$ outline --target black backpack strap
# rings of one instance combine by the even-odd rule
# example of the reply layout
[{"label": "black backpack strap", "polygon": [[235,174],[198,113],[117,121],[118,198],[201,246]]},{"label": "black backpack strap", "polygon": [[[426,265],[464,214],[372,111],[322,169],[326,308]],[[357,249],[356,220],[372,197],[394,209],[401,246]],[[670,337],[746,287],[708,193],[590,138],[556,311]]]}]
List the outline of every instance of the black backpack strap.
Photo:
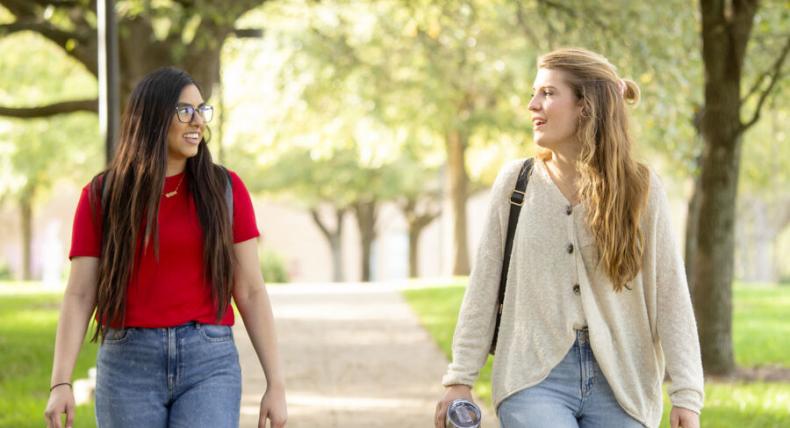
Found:
[{"label": "black backpack strap", "polygon": [[489,353],[494,354],[497,342],[502,313],[508,273],[514,237],[520,212],[525,200],[525,192],[534,163],[534,158],[529,158],[523,163],[514,189],[510,197],[510,209],[507,232],[503,257],[503,262],[498,293],[496,321],[491,345]]},{"label": "black backpack strap", "polygon": [[227,168],[221,167],[224,171],[227,178],[227,182],[224,195],[231,225],[233,224],[234,214],[233,188],[232,183],[232,178],[230,172]]},{"label": "black backpack strap", "polygon": [[107,170],[105,174],[103,174],[101,181],[101,202],[103,205],[106,201],[109,194],[109,189],[106,183],[110,180],[111,176],[111,171]]}]

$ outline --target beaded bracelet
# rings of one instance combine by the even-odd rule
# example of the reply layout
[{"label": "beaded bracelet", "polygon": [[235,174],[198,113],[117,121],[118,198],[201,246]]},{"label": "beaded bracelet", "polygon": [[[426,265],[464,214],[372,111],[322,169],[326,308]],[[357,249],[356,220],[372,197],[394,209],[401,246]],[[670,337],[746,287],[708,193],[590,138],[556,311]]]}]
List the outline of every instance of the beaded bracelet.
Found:
[{"label": "beaded bracelet", "polygon": [[56,387],[64,385],[68,385],[70,389],[72,387],[71,383],[67,382],[62,382],[64,383],[59,383],[52,386],[51,385],[50,392],[52,392]]}]

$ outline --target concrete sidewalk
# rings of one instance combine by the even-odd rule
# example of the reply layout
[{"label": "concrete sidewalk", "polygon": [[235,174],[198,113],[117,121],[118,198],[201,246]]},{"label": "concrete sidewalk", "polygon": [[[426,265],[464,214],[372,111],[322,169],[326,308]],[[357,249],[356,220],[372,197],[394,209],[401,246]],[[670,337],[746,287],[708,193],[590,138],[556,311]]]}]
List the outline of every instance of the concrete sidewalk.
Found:
[{"label": "concrete sidewalk", "polygon": [[[443,391],[440,380],[448,362],[427,332],[420,327],[416,317],[394,287],[380,284],[319,284],[315,285],[292,285],[269,288],[277,325],[278,336],[286,377],[289,412],[288,428],[373,428],[377,427],[420,428],[432,427],[435,404]],[[257,427],[259,402],[266,386],[262,370],[242,325],[238,319],[235,335],[240,354],[243,376],[243,389],[241,426],[245,428]],[[496,427],[495,417],[484,415],[484,427]]]}]

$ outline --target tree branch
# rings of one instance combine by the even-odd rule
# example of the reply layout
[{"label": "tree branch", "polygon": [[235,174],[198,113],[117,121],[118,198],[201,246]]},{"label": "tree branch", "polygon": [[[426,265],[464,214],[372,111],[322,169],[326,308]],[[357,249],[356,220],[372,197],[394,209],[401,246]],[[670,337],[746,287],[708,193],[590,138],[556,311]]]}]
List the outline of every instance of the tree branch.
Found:
[{"label": "tree branch", "polygon": [[[18,19],[23,18],[27,19],[39,17],[47,7],[51,6],[63,9],[72,9],[76,7],[81,6],[81,2],[77,1],[41,0],[0,0],[0,4],[7,9]],[[91,9],[95,11],[95,0],[91,1]]]},{"label": "tree branch", "polygon": [[11,13],[17,17],[22,16],[34,16],[34,10],[35,6],[34,2],[30,1],[18,0],[0,0],[0,4],[11,12]]},{"label": "tree branch", "polygon": [[35,4],[42,7],[50,6],[63,7],[73,7],[82,5],[79,1],[73,0],[16,0],[18,1],[10,0],[5,0],[0,3],[5,4],[9,3],[11,4],[26,3],[31,4],[29,3]]},{"label": "tree branch", "polygon": [[610,25],[600,20],[598,16],[593,14],[588,11],[583,11],[579,15],[579,10],[556,1],[550,0],[537,0],[537,3],[549,8],[554,9],[566,15],[574,20],[577,19],[585,20],[593,24],[605,32],[610,32]]},{"label": "tree branch", "polygon": [[521,29],[528,40],[529,40],[537,47],[542,49],[542,45],[540,42],[540,40],[527,22],[524,12],[522,2],[518,0],[514,2],[516,7],[516,16],[518,24]]},{"label": "tree branch", "polygon": [[747,94],[742,97],[740,101],[742,105],[746,100],[756,93],[762,85],[763,81],[771,74],[772,68],[768,68],[762,72],[760,75],[755,81],[751,88],[748,90]]},{"label": "tree branch", "polygon": [[[68,55],[80,62],[94,75],[98,75],[96,48],[97,43],[95,34],[82,13],[70,13],[70,19],[74,27],[81,31],[68,31],[53,25],[40,16],[40,11],[33,2],[17,2],[13,0],[0,0],[0,4],[7,8],[17,18],[15,22],[8,24],[0,25],[0,36],[20,31],[34,31],[59,46]],[[53,2],[54,5],[69,5],[70,3]]]},{"label": "tree branch", "polygon": [[[766,100],[781,76],[784,63],[790,51],[790,37],[787,37],[785,44],[779,56],[770,69],[770,80],[766,89],[760,94],[757,105],[751,119],[741,126],[738,132],[743,133],[756,123],[760,119],[761,110]],[[765,78],[762,75],[758,80],[758,84]],[[750,92],[749,96],[756,91],[754,87]]]},{"label": "tree branch", "polygon": [[441,213],[441,209],[437,209],[421,214],[417,214],[413,221],[413,227],[418,230],[422,230],[423,228],[427,226],[437,218],[438,218]]},{"label": "tree branch", "polygon": [[334,230],[331,230],[327,224],[322,220],[317,208],[311,208],[309,211],[314,222],[319,228],[323,235],[330,241],[332,241],[333,237],[340,236],[342,232],[343,218],[346,212],[346,208],[335,208],[336,224]]},{"label": "tree branch", "polygon": [[35,20],[18,20],[12,23],[0,25],[0,35],[8,35],[16,32],[25,31],[31,31],[36,32],[49,39],[61,46],[65,45],[69,39],[84,40],[84,34],[66,31],[55,27],[47,22]]},{"label": "tree branch", "polygon": [[317,209],[313,208],[310,211],[311,216],[315,223],[319,228],[322,233],[326,238],[331,239],[332,232],[330,232],[328,228],[321,219]]},{"label": "tree branch", "polygon": [[237,38],[262,38],[265,30],[258,28],[238,28],[233,30],[233,35]]},{"label": "tree branch", "polygon": [[43,106],[33,107],[27,107],[17,108],[0,106],[0,116],[14,117],[19,118],[35,118],[50,117],[56,115],[84,111],[98,113],[98,99],[87,99],[83,100],[67,101]]}]

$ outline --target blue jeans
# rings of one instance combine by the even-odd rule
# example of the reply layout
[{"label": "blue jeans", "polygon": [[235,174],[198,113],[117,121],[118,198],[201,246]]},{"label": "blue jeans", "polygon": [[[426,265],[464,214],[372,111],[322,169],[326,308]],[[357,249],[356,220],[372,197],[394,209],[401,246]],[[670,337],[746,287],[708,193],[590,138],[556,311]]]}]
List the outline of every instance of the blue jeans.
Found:
[{"label": "blue jeans", "polygon": [[238,354],[230,327],[191,323],[171,328],[144,328],[108,329],[105,339],[99,349],[97,361],[96,410],[98,428],[159,428],[202,427],[237,428],[239,423],[241,392],[241,376]]},{"label": "blue jeans", "polygon": [[617,402],[612,391],[598,365],[591,349],[587,330],[579,330],[574,345],[561,362],[553,368],[547,378],[538,384],[518,392],[505,399],[498,408],[498,416],[502,428],[643,428],[642,424],[625,412]]}]

